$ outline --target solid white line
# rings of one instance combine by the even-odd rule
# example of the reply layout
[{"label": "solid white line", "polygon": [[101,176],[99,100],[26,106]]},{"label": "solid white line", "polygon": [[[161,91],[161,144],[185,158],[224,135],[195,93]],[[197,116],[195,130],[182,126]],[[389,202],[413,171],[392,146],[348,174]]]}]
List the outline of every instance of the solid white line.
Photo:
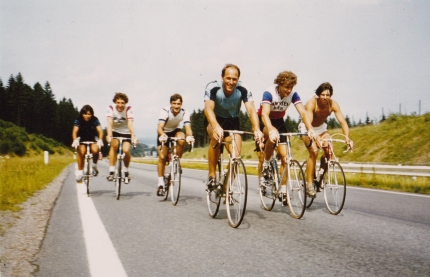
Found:
[{"label": "solid white line", "polygon": [[118,277],[127,276],[122,264],[103,224],[98,214],[91,197],[87,197],[85,184],[76,184],[77,190],[78,200],[83,229],[84,236],[91,276],[96,277],[114,276]]},{"label": "solid white line", "polygon": [[365,188],[354,186],[347,186],[347,189],[366,190],[376,192],[386,193],[402,195],[406,195],[410,196],[421,197],[430,198],[430,195],[414,193],[404,192],[400,192],[385,190],[379,189]]}]

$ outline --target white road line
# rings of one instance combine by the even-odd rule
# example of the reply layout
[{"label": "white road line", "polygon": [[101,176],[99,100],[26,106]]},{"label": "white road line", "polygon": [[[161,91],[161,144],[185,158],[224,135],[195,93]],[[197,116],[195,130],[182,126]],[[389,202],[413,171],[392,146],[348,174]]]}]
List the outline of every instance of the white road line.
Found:
[{"label": "white road line", "polygon": [[83,229],[84,236],[91,276],[96,277],[114,276],[118,277],[127,276],[122,264],[103,224],[99,216],[92,200],[86,193],[86,186],[83,184],[76,184],[77,190],[78,200]]},{"label": "white road line", "polygon": [[393,191],[378,189],[365,188],[361,187],[353,186],[347,186],[347,189],[366,190],[376,192],[387,193],[391,194],[406,195],[416,197],[420,197],[429,198],[430,196],[430,195],[424,194],[413,193],[407,192],[401,192]]}]

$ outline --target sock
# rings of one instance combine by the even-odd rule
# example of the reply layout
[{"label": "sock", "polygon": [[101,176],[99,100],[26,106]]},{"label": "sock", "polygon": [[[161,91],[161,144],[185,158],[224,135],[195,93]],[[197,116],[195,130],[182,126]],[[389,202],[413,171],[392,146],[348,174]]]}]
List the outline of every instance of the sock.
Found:
[{"label": "sock", "polygon": [[82,177],[83,173],[83,170],[77,170],[77,176],[81,175]]},{"label": "sock", "polygon": [[128,167],[124,167],[124,172],[128,172]]},{"label": "sock", "polygon": [[164,186],[164,177],[158,177],[158,185],[160,186]]},{"label": "sock", "polygon": [[115,166],[109,166],[109,172],[114,172],[115,170]]},{"label": "sock", "polygon": [[286,185],[282,185],[281,187],[281,191],[282,193],[286,193],[287,190]]}]

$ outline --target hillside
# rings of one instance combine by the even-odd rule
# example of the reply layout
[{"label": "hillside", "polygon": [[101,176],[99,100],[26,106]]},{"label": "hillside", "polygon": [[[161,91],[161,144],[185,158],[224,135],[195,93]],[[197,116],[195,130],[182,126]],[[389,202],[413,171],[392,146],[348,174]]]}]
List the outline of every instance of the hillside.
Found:
[{"label": "hillside", "polygon": [[[350,136],[354,143],[355,147],[353,152],[343,153],[345,147],[338,144],[335,152],[340,161],[347,162],[383,163],[396,164],[423,165],[430,165],[430,114],[428,113],[420,116],[391,115],[384,121],[379,124],[352,128],[350,130]],[[295,159],[302,161],[307,157],[307,151],[302,142],[297,138],[293,138],[292,143],[293,155]],[[253,141],[246,141],[243,146],[242,155],[244,159],[257,159],[257,155],[253,150],[255,147]],[[196,148],[193,153],[185,153],[184,158],[207,158],[207,148]],[[330,134],[341,133],[340,129],[329,130]]]}]

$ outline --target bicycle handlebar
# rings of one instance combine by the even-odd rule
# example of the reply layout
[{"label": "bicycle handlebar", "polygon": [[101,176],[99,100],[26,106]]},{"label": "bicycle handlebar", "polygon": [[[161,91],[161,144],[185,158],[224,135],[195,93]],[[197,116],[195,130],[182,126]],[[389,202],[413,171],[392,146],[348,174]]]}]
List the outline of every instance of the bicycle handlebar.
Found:
[{"label": "bicycle handlebar", "polygon": [[[254,133],[248,131],[232,130],[223,130],[223,132],[228,132],[229,134],[229,136],[233,136],[234,134],[238,134],[242,135],[245,134],[254,135]],[[219,142],[220,144],[222,139],[221,137],[213,147],[214,148],[216,148],[219,144]]]}]

